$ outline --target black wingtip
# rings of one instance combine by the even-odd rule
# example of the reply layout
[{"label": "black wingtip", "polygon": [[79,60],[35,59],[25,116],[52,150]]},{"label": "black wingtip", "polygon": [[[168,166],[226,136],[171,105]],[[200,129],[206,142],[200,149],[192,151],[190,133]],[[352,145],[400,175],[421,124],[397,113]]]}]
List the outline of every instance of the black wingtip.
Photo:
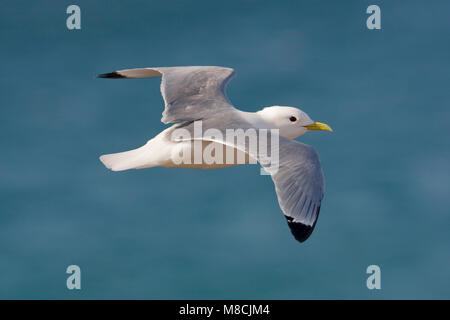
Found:
[{"label": "black wingtip", "polygon": [[126,77],[122,75],[117,72],[112,72],[110,73],[100,74],[96,77],[99,78],[124,78]]},{"label": "black wingtip", "polygon": [[292,222],[288,221],[288,225],[290,228],[291,232],[296,240],[302,243],[303,242],[307,240],[311,234],[313,230],[313,226],[308,226],[304,224],[297,222]]},{"label": "black wingtip", "polygon": [[316,219],[314,222],[312,226],[309,226],[304,224],[300,222],[294,222],[292,217],[285,216],[292,234],[296,240],[302,243],[308,239],[312,233],[314,231],[320,211],[320,206],[318,206],[316,215]]}]

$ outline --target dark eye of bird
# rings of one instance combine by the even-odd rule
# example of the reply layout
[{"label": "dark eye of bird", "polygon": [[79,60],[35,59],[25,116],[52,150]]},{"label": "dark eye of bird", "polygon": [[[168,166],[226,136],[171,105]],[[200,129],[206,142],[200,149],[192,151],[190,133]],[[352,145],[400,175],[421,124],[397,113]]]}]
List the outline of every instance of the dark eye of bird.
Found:
[{"label": "dark eye of bird", "polygon": [[293,122],[297,121],[297,118],[293,116],[292,116],[289,118],[291,122]]}]

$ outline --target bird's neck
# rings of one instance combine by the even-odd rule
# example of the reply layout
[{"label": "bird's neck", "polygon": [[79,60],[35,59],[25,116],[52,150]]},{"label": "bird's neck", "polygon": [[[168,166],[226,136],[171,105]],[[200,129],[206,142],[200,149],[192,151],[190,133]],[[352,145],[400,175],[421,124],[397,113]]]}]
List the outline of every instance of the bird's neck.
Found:
[{"label": "bird's neck", "polygon": [[246,121],[250,123],[252,127],[256,128],[273,129],[278,129],[263,115],[260,111],[256,112],[247,112],[238,110],[242,114],[240,114]]}]

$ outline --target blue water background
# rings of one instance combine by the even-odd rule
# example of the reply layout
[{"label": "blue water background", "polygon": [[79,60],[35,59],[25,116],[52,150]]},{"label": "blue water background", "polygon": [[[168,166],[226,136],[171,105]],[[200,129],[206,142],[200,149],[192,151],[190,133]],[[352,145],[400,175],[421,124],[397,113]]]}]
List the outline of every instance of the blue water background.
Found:
[{"label": "blue water background", "polygon": [[[0,298],[103,298],[176,298],[335,299],[450,298],[450,140],[450,57],[450,1],[146,1],[0,1]],[[166,127],[160,122],[163,107],[158,79],[132,80],[97,80],[94,75],[124,68],[180,65],[216,65],[233,67],[238,73],[227,89],[231,101],[242,110],[255,111],[267,105],[290,105],[300,107],[315,120],[330,124],[335,133],[312,132],[298,139],[314,146],[320,155],[326,180],[326,192],[316,230],[303,245],[293,240],[280,210],[270,177],[260,175],[258,166],[245,166],[211,171],[157,168],[117,173],[106,170],[98,160],[98,155],[137,148]],[[82,14],[82,30],[71,31],[66,28],[66,9],[69,4],[79,4]],[[66,266],[78,264],[82,271],[82,290],[66,290]],[[382,269],[382,290],[369,291],[366,286],[366,268],[373,263]],[[382,12],[382,30],[366,29],[366,7],[378,3]]]}]

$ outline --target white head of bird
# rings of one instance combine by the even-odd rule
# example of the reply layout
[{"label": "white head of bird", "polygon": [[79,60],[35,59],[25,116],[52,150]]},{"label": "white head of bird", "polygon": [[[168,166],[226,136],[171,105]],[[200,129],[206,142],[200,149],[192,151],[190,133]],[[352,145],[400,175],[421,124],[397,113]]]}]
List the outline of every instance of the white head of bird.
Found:
[{"label": "white head of bird", "polygon": [[257,112],[263,120],[275,128],[279,130],[279,135],[292,139],[296,138],[312,130],[317,130],[332,131],[332,129],[326,124],[314,121],[304,112],[298,108],[286,106],[270,106],[272,107],[267,107]]}]

